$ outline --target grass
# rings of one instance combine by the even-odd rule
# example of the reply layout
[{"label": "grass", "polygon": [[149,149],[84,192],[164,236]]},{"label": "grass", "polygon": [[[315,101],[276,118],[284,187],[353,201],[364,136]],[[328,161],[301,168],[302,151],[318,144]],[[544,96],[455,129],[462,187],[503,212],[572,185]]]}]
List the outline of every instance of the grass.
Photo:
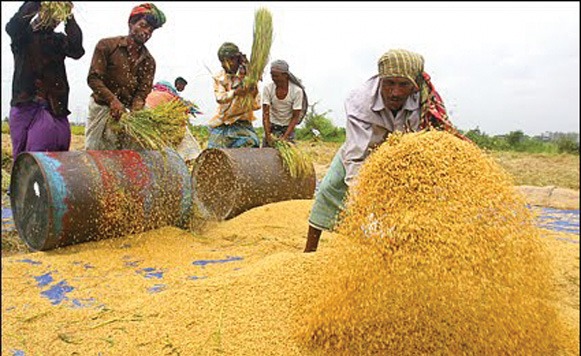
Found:
[{"label": "grass", "polygon": [[[516,152],[494,151],[489,153],[506,171],[513,175],[516,185],[547,186],[577,190],[580,190],[580,161],[578,155],[568,154],[535,154],[523,152]],[[316,166],[328,166],[342,143],[306,141],[297,141],[297,146],[308,155]],[[323,178],[317,174],[318,179]]]},{"label": "grass", "polygon": [[515,177],[515,181],[516,185],[546,186],[554,186],[564,188],[579,190],[580,165],[579,156],[570,154],[534,154],[518,152],[493,152],[492,155],[501,166]]},{"label": "grass", "polygon": [[79,126],[73,125],[75,126],[71,126],[71,133],[73,136],[78,135],[84,136],[85,134],[85,126]]},{"label": "grass", "polygon": [[[570,154],[534,154],[518,152],[498,152],[490,153],[499,163],[506,170],[514,176],[517,185],[548,186],[578,190],[580,189],[580,165],[579,156]],[[341,143],[333,142],[297,141],[297,147],[310,158],[316,167],[318,179],[322,178],[321,171],[330,164]],[[12,161],[11,154],[12,152],[9,133],[4,130],[6,123],[3,123],[2,142],[2,167],[6,172],[10,172]],[[71,145],[71,150],[84,150],[84,126],[72,126],[73,135]],[[81,132],[81,134],[74,133]]]}]

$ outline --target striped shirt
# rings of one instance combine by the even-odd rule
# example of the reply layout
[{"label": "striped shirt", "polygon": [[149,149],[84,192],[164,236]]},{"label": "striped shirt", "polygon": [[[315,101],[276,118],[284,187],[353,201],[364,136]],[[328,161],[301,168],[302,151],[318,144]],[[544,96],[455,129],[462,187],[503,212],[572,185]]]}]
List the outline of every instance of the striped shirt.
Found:
[{"label": "striped shirt", "polygon": [[[222,69],[218,74],[213,77],[214,81],[214,93],[218,104],[217,113],[209,121],[209,126],[216,127],[224,124],[229,125],[240,120],[245,120],[251,122],[256,119],[251,110],[247,110],[241,106],[241,97],[234,96],[234,92],[237,86],[242,82],[243,78],[241,75],[234,75],[228,74]],[[254,101],[253,110],[257,110],[260,109],[260,96],[258,93]]]}]

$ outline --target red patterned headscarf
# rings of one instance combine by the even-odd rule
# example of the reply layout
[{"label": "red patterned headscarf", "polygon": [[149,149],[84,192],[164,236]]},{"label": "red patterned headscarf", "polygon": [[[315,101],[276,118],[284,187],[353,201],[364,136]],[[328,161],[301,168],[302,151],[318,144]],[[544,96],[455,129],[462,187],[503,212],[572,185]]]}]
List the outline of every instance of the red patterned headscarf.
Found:
[{"label": "red patterned headscarf", "polygon": [[133,8],[129,17],[129,22],[131,22],[132,18],[136,16],[143,16],[150,25],[156,29],[162,26],[166,22],[166,18],[163,12],[156,7],[153,3],[144,3]]},{"label": "red patterned headscarf", "polygon": [[447,131],[464,140],[471,141],[459,132],[453,125],[449,119],[443,101],[441,97],[434,87],[431,81],[431,77],[425,72],[422,72],[422,78],[420,86],[421,114],[420,129],[437,129]]}]

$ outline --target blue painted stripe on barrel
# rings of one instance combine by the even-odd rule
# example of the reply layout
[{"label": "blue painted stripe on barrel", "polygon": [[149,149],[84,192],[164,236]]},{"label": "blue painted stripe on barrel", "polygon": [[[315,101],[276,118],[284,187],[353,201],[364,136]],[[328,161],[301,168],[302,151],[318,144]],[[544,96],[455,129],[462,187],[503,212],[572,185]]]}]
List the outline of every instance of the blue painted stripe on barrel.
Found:
[{"label": "blue painted stripe on barrel", "polygon": [[67,196],[67,187],[63,177],[58,170],[61,165],[61,162],[47,155],[46,153],[38,152],[35,157],[42,163],[41,165],[51,169],[44,169],[44,172],[50,186],[50,192],[52,197],[54,217],[55,217],[52,221],[54,222],[53,231],[56,236],[60,236],[63,230],[63,226],[62,224],[64,215],[66,214],[68,209],[65,200]]}]

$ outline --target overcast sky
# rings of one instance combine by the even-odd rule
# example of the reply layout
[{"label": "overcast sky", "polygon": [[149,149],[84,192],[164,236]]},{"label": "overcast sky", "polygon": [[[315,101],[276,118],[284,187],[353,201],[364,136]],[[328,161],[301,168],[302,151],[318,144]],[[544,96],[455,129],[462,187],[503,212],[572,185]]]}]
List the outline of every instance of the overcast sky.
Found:
[{"label": "overcast sky", "polygon": [[[580,35],[579,2],[262,2],[159,2],[154,3],[166,14],[167,23],[155,32],[146,45],[157,61],[156,80],[172,80],[179,75],[190,81],[182,96],[197,103],[203,112],[193,123],[205,125],[216,109],[211,74],[221,69],[216,52],[224,41],[235,42],[250,59],[251,52],[254,11],[260,7],[269,8],[273,17],[274,37],[269,60],[284,59],[289,63],[291,72],[303,80],[311,104],[317,101],[316,112],[326,112],[337,126],[345,127],[344,100],[348,93],[377,72],[377,59],[390,48],[403,48],[423,54],[425,61],[425,69],[442,96],[455,125],[462,130],[478,128],[491,136],[519,130],[530,136],[548,132],[579,132],[579,39]],[[128,33],[127,21],[131,9],[142,2],[118,1],[114,2],[75,2],[74,14],[83,31],[86,54],[80,60],[66,59],[70,90],[70,121],[85,122],[90,91],[86,79],[94,48],[99,39]],[[23,2],[2,2],[2,118],[8,116],[13,68],[13,58],[5,25]],[[270,82],[267,65],[265,83]],[[258,119],[254,126],[262,126]],[[63,31],[62,24],[56,31]]]}]

